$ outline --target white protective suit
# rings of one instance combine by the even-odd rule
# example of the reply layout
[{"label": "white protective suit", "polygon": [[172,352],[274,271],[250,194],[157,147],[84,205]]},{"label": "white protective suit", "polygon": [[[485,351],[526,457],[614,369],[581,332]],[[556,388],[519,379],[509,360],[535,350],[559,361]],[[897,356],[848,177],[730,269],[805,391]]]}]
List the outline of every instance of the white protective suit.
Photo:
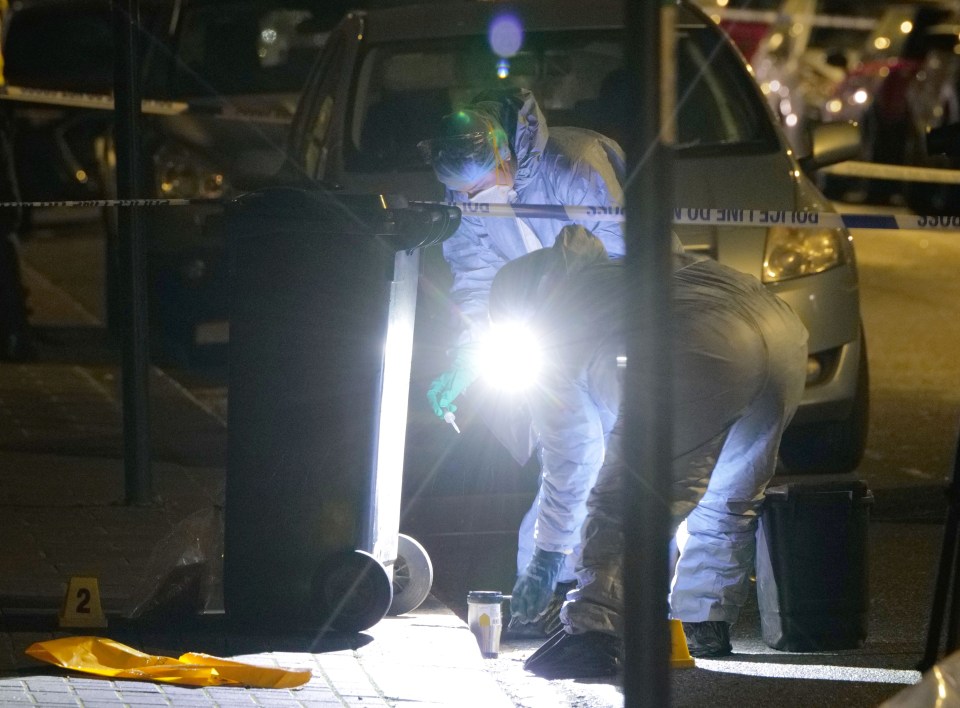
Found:
[{"label": "white protective suit", "polygon": [[[510,142],[515,169],[512,193],[508,197],[509,203],[578,206],[623,206],[622,180],[625,167],[623,151],[614,141],[590,130],[570,127],[549,128],[532,92],[522,89],[510,94],[503,94],[498,101],[479,101],[470,107],[477,112],[487,114],[502,126]],[[487,303],[492,280],[502,266],[534,249],[526,245],[519,224],[523,223],[539,242],[535,247],[551,247],[562,227],[572,222],[553,218],[491,218],[472,214],[467,210],[456,233],[444,242],[442,248],[453,275],[451,296],[465,325],[462,341],[472,341],[488,326]],[[601,240],[611,259],[623,257],[625,250],[621,222],[600,221],[582,224]],[[466,203],[470,201],[466,193],[447,190],[449,201]]]},{"label": "white protective suit", "polygon": [[[510,143],[515,168],[513,189],[507,195],[508,203],[577,206],[623,206],[622,180],[625,167],[623,151],[616,142],[596,132],[576,127],[549,127],[532,93],[524,88],[499,95],[498,100],[480,100],[469,107],[487,115],[503,127]],[[493,218],[476,215],[467,210],[456,233],[443,243],[443,252],[453,274],[451,296],[463,326],[459,345],[476,341],[488,327],[487,305],[492,280],[503,265],[533,250],[553,245],[559,231],[571,221],[553,218]],[[480,410],[491,431],[520,465],[525,464],[536,445],[525,411],[503,404],[490,404]],[[601,240],[610,258],[622,258],[625,252],[621,223],[610,221],[584,222],[586,227]],[[536,501],[519,530],[518,572],[524,570],[533,550],[533,523],[538,512]],[[559,580],[573,581],[577,553],[570,557]],[[466,193],[447,190],[447,200],[464,203],[471,201]],[[683,249],[677,240],[674,248]]]},{"label": "white protective suit", "polygon": [[[793,312],[755,279],[710,260],[678,254],[674,256],[672,332],[674,377],[673,514],[675,525],[685,519],[689,536],[681,549],[670,598],[671,615],[685,622],[735,621],[745,599],[755,551],[755,529],[765,487],[774,474],[781,435],[799,403],[805,383],[807,331]],[[571,552],[582,537],[582,559],[577,571],[580,588],[570,593],[560,616],[569,632],[599,631],[622,634],[622,508],[621,405],[622,381],[616,358],[625,354],[623,307],[626,296],[622,265],[605,259],[600,243],[580,227],[570,227],[552,250],[538,252],[505,267],[493,289],[490,314],[499,318],[512,312],[524,315],[543,342],[548,365],[529,400],[542,448],[542,487],[535,532],[536,545],[546,550]]]}]

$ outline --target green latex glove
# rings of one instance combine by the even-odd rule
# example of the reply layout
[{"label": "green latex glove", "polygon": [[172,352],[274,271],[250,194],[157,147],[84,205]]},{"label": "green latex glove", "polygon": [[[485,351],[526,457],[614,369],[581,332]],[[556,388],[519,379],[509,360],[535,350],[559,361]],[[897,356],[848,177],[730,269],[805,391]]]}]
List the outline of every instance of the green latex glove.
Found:
[{"label": "green latex glove", "polygon": [[455,412],[458,408],[453,402],[474,382],[479,375],[478,369],[474,361],[475,354],[471,348],[463,348],[458,353],[454,360],[452,368],[435,379],[427,393],[427,398],[437,416],[442,418],[445,412]]},{"label": "green latex glove", "polygon": [[523,572],[519,575],[512,592],[511,605],[511,614],[527,622],[534,621],[547,606],[553,594],[559,574],[565,559],[564,554],[535,548],[532,558]]}]

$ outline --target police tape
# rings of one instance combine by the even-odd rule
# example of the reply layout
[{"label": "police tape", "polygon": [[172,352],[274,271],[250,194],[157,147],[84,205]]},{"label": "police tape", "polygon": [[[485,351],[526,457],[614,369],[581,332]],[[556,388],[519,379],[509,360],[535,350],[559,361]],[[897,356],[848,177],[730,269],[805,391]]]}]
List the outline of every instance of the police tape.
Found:
[{"label": "police tape", "polygon": [[[186,102],[143,99],[141,103],[141,111],[145,114],[168,116],[188,114],[204,114],[222,120],[242,120],[247,122],[289,124],[292,120],[292,114],[282,110],[276,111],[268,108],[260,111],[247,108],[238,108],[230,104],[194,104]],[[96,94],[42,89],[3,85],[0,89],[0,101],[97,110],[113,110],[115,106],[113,96],[109,94]]]},{"label": "police tape", "polygon": [[674,210],[673,223],[683,225],[786,227],[800,228],[910,230],[960,230],[960,216],[927,216],[900,214],[886,214],[776,211],[745,209],[703,209],[687,208]]},{"label": "police tape", "polygon": [[183,206],[204,204],[209,205],[223,205],[225,200],[207,199],[118,199],[108,200],[68,200],[0,202],[0,208],[79,208],[142,207],[173,206]]},{"label": "police tape", "polygon": [[[922,216],[907,214],[836,213],[832,212],[771,210],[740,208],[674,208],[671,222],[677,225],[726,226],[753,226],[760,227],[785,226],[799,228],[825,228],[918,230],[960,230],[960,216]],[[626,210],[621,207],[486,204],[456,202],[449,205],[458,206],[466,217],[546,218],[583,222],[608,222],[625,221]]]},{"label": "police tape", "polygon": [[[770,210],[743,208],[698,208],[678,207],[673,210],[672,223],[679,225],[768,227],[873,229],[892,230],[960,230],[960,216],[806,211]],[[622,207],[538,205],[450,202],[410,202],[430,205],[459,207],[466,218],[541,218],[582,223],[611,222],[625,222],[626,210]],[[0,202],[0,208],[145,207],[186,206],[224,206],[229,200],[215,199],[118,199],[114,200],[79,200]]]}]

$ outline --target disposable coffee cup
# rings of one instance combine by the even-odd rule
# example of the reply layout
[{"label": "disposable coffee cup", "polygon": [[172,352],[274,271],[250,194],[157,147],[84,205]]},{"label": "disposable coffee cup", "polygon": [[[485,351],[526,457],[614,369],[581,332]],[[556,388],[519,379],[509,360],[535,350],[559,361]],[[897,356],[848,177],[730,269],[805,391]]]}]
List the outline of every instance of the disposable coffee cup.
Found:
[{"label": "disposable coffee cup", "polygon": [[497,591],[469,591],[468,596],[468,624],[471,631],[477,639],[483,658],[497,658],[499,654],[500,641],[502,628],[502,604],[506,596]]}]

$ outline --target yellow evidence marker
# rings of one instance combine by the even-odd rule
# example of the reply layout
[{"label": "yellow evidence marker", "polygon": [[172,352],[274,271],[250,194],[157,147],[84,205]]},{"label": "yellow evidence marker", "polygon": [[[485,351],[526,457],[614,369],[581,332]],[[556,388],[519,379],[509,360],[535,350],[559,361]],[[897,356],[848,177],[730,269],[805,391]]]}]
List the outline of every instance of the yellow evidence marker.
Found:
[{"label": "yellow evidence marker", "polygon": [[676,619],[670,619],[671,641],[671,668],[688,668],[695,667],[695,661],[690,654],[687,642],[681,621]]},{"label": "yellow evidence marker", "polygon": [[99,589],[98,578],[94,576],[71,576],[58,618],[60,627],[107,627],[107,621],[102,609]]}]

